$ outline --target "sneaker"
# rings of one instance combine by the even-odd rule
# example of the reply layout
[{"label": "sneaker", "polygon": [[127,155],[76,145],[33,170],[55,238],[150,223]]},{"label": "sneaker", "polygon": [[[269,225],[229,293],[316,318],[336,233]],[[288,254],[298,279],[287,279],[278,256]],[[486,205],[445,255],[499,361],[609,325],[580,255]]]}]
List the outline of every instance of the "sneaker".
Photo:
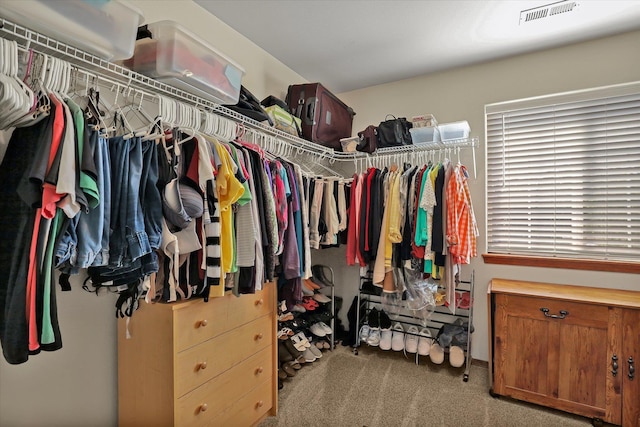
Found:
[{"label": "sneaker", "polygon": [[305,362],[308,363],[314,362],[317,358],[312,352],[309,347],[309,349],[306,349],[303,353],[304,359],[305,357]]},{"label": "sneaker", "polygon": [[405,346],[405,338],[404,329],[400,323],[396,323],[393,328],[392,338],[391,343],[391,347],[393,351],[400,351],[404,350]]},{"label": "sneaker", "polygon": [[311,324],[310,330],[313,334],[319,337],[323,337],[327,334],[325,329],[321,326],[320,322],[312,325]]},{"label": "sneaker", "polygon": [[392,330],[390,329],[382,329],[380,332],[380,339],[379,346],[381,350],[390,350],[392,347]]},{"label": "sneaker", "polygon": [[371,346],[379,346],[380,340],[380,332],[379,328],[375,327],[376,328],[371,328],[370,331],[369,335],[367,339],[367,344]]},{"label": "sneaker", "polygon": [[406,352],[411,353],[417,353],[418,345],[418,338],[419,332],[418,328],[414,325],[409,327],[405,336],[405,348]]},{"label": "sneaker", "polygon": [[311,346],[309,349],[311,352],[316,358],[317,359],[321,358],[323,356],[321,351],[315,346]]},{"label": "sneaker", "polygon": [[369,324],[371,328],[379,328],[380,326],[380,320],[379,311],[375,308],[374,308],[369,312],[368,319],[368,324]]},{"label": "sneaker", "polygon": [[465,357],[463,349],[457,346],[451,346],[449,350],[449,362],[452,367],[457,368],[463,366],[465,359]]},{"label": "sneaker", "polygon": [[442,364],[444,360],[444,350],[437,341],[436,342],[435,340],[430,349],[429,356],[432,362],[436,364]]},{"label": "sneaker", "polygon": [[419,337],[418,341],[417,352],[419,355],[426,356],[429,354],[432,343],[433,342],[431,333],[428,328],[423,328],[419,333]]},{"label": "sneaker", "polygon": [[360,341],[365,342],[366,342],[370,333],[370,328],[368,324],[363,324],[359,332]]},{"label": "sneaker", "polygon": [[333,333],[333,331],[330,326],[323,322],[317,322],[324,331],[326,335],[329,335]]},{"label": "sneaker", "polygon": [[384,310],[381,310],[379,315],[380,321],[380,328],[383,329],[390,329],[392,326],[391,320],[387,314]]}]

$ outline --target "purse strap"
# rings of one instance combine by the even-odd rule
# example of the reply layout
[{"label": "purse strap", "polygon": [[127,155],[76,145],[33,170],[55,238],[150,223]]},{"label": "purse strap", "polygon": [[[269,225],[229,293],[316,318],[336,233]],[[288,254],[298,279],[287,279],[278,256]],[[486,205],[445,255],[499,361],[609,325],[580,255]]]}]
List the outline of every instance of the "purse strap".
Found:
[{"label": "purse strap", "polygon": [[393,120],[397,120],[397,117],[392,114],[387,114],[385,117],[385,121],[388,120],[389,117],[392,117]]}]

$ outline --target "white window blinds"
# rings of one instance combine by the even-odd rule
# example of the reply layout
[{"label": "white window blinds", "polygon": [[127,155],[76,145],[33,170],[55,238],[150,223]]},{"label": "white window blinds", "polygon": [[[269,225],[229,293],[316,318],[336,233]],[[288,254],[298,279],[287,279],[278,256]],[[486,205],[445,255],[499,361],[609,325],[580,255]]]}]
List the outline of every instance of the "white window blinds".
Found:
[{"label": "white window blinds", "polygon": [[589,91],[490,105],[486,106],[487,158],[487,225],[488,253],[606,260],[640,261],[640,82]]}]

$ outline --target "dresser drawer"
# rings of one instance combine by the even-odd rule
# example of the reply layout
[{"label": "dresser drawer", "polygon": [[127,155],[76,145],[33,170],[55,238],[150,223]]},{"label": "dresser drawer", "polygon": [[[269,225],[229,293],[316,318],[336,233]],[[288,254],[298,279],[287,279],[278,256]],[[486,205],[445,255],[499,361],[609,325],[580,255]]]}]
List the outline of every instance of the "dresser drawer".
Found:
[{"label": "dresser drawer", "polygon": [[[272,378],[272,348],[265,348],[232,368],[178,399],[176,405],[176,420],[183,426],[200,426],[218,417],[220,413],[234,404],[249,391],[253,389]],[[266,400],[264,395],[261,400]]]},{"label": "dresser drawer", "polygon": [[176,397],[180,397],[211,379],[259,351],[272,345],[274,337],[273,324],[269,314],[228,332],[177,354],[175,362],[175,383]]},{"label": "dresser drawer", "polygon": [[174,332],[176,351],[178,352],[203,342],[209,339],[219,335],[229,329],[226,322],[229,306],[230,297],[227,296],[219,298],[211,298],[208,302],[200,301],[189,302],[174,310]]},{"label": "dresser drawer", "polygon": [[251,426],[268,412],[273,405],[271,390],[272,386],[268,380],[251,391],[217,417],[210,425],[215,426]]},{"label": "dresser drawer", "polygon": [[608,307],[600,305],[582,303],[556,299],[532,296],[533,297],[510,295],[504,295],[498,294],[496,297],[496,305],[504,306],[506,313],[514,313],[518,318],[526,318],[534,320],[561,320],[567,324],[577,324],[589,326],[596,326],[607,325],[609,318],[609,314]]},{"label": "dresser drawer", "polygon": [[274,296],[274,285],[269,285],[254,294],[245,294],[240,297],[230,296],[227,317],[228,321],[227,328],[233,328],[252,321],[257,318],[273,312]]}]

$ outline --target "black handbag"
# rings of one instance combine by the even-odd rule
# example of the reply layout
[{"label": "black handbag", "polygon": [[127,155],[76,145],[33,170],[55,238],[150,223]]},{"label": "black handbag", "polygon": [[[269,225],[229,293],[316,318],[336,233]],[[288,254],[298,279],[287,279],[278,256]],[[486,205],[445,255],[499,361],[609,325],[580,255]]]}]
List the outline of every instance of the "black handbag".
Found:
[{"label": "black handbag", "polygon": [[391,115],[386,115],[394,118],[390,119],[387,119],[379,124],[377,133],[378,141],[378,148],[392,147],[412,144],[412,139],[409,131],[412,127],[412,123],[406,120],[406,118],[397,118]]},{"label": "black handbag", "polygon": [[242,84],[238,102],[236,105],[224,105],[228,108],[259,122],[268,122],[270,127],[275,125],[260,103],[260,101],[247,89]]}]

